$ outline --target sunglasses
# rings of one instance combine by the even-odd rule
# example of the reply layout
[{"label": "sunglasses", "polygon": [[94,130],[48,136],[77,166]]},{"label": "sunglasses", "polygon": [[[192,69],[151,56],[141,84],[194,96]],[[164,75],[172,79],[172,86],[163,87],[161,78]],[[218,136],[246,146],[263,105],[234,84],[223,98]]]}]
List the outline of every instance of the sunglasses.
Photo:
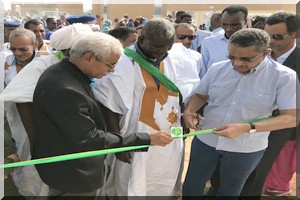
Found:
[{"label": "sunglasses", "polygon": [[177,39],[181,40],[185,40],[183,39],[188,38],[189,40],[193,40],[198,36],[194,35],[187,35],[180,34],[176,35],[177,37]]},{"label": "sunglasses", "polygon": [[284,35],[278,34],[271,35],[270,33],[270,37],[276,40],[285,40],[283,39],[291,34],[289,34]]}]

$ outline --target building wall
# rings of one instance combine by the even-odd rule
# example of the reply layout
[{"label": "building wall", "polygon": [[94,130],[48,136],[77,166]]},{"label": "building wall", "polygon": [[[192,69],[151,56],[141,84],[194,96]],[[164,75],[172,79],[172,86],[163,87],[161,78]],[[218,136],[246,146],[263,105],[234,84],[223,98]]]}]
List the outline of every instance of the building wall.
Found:
[{"label": "building wall", "polygon": [[[226,7],[231,5],[229,4],[163,4],[161,9],[163,17],[170,13],[174,18],[176,11],[180,10],[184,10],[189,12],[192,14],[194,22],[197,25],[204,23],[208,20],[213,12],[220,12]],[[121,18],[123,14],[127,14],[131,18],[135,18],[141,15],[149,19],[153,17],[154,11],[154,4],[111,4],[107,6],[107,15],[104,15],[104,17],[112,20],[116,18]],[[59,13],[66,12],[72,15],[79,15],[83,13],[83,8],[82,4],[26,4],[22,5],[18,4],[21,6],[21,15],[25,16],[26,12],[36,13],[42,15],[46,12],[47,13],[51,13],[51,12],[55,14]],[[243,6],[248,7],[250,16],[251,17],[254,15],[260,14],[269,15],[277,11],[296,12],[296,5],[286,4],[272,4],[268,5],[254,4],[248,4]],[[94,4],[91,11],[91,14],[100,16],[103,15],[103,4]],[[13,11],[16,5],[12,3],[12,9]]]},{"label": "building wall", "polygon": [[12,4],[11,6],[12,14],[13,12],[14,14],[16,5],[19,5],[21,9],[21,16],[25,17],[27,12],[29,12],[32,16],[32,14],[36,14],[40,16],[44,16],[45,14],[49,16],[54,16],[58,17],[61,13],[68,13],[71,15],[78,15],[82,14],[83,10],[83,5],[81,4]]}]

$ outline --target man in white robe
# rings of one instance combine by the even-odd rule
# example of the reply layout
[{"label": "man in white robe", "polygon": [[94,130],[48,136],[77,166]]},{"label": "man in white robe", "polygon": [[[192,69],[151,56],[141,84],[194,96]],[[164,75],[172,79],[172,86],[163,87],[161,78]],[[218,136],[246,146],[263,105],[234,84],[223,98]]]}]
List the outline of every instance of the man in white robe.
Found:
[{"label": "man in white robe", "polygon": [[[132,59],[124,55],[117,63],[115,73],[108,75],[100,80],[97,80],[93,90],[95,97],[105,106],[115,113],[119,114],[119,125],[121,134],[128,134],[136,132],[150,131],[154,129],[171,130],[171,127],[180,127],[181,110],[179,100],[179,94],[171,91],[137,63]],[[183,139],[176,139],[172,143],[165,147],[150,147],[147,152],[132,152],[127,156],[130,160],[123,159],[123,161],[117,160],[110,156],[111,162],[111,172],[108,178],[111,184],[106,186],[107,196],[170,196],[175,195],[175,185],[178,177],[183,151]],[[175,31],[172,23],[164,19],[152,19],[146,23],[138,40],[131,48],[166,75],[174,73],[171,65],[176,65],[172,60],[168,59],[167,52],[171,47],[174,42]],[[173,82],[176,80],[174,76],[167,77]],[[108,119],[111,124],[112,119]]]}]

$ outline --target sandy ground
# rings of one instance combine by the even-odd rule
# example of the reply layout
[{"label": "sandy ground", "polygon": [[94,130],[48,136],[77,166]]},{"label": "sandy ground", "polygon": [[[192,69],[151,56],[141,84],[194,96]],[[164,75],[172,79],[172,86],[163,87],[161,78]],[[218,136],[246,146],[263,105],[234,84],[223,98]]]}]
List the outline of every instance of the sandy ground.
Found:
[{"label": "sandy ground", "polygon": [[[183,183],[186,173],[189,161],[190,151],[191,142],[193,137],[188,137],[185,141],[185,156],[184,169],[182,179],[182,183]],[[291,182],[292,188],[292,192],[291,196],[296,196],[296,174],[295,174]],[[209,184],[206,185],[209,186]]]}]

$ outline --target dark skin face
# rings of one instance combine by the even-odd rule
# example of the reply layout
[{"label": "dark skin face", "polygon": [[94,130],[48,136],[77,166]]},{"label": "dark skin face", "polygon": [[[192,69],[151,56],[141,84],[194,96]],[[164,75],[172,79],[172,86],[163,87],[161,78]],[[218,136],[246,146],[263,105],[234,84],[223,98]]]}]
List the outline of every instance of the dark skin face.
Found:
[{"label": "dark skin face", "polygon": [[52,31],[56,29],[57,25],[57,24],[56,20],[53,19],[51,20],[50,21],[47,25],[47,29],[51,30]]},{"label": "dark skin face", "polygon": [[230,38],[230,36],[239,30],[246,28],[246,22],[244,13],[240,12],[233,14],[229,14],[226,12],[224,12],[222,16],[221,25],[225,32],[225,36],[228,38]]},{"label": "dark skin face", "polygon": [[4,27],[4,43],[9,42],[9,36],[12,31],[18,28],[19,27]]},{"label": "dark skin face", "polygon": [[153,59],[162,58],[171,48],[174,42],[174,35],[172,38],[168,39],[163,37],[151,36],[148,37],[144,35],[141,35],[138,39],[138,43],[142,51],[148,58]]}]

